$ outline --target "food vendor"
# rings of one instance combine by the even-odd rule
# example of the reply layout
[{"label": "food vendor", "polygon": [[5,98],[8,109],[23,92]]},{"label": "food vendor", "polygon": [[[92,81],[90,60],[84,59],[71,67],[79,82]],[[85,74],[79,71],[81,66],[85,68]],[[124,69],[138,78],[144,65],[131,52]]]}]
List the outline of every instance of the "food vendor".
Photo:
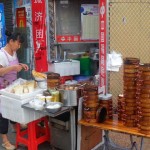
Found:
[{"label": "food vendor", "polygon": [[[20,33],[11,33],[7,31],[6,32],[7,38],[7,42],[6,46],[0,49],[0,89],[2,89],[6,87],[6,86],[10,84],[15,80],[17,79],[17,72],[20,72],[23,68],[26,72],[29,69],[27,65],[25,64],[19,63],[18,60],[16,52],[21,46],[21,45],[24,41],[24,36]],[[5,149],[10,150],[14,150],[15,148],[15,146],[11,144],[9,140],[8,139],[7,135],[9,123],[9,120],[5,118],[2,117],[1,110],[1,105],[0,108],[0,132],[2,139],[2,145]],[[10,121],[14,126],[15,126],[15,122]]]}]

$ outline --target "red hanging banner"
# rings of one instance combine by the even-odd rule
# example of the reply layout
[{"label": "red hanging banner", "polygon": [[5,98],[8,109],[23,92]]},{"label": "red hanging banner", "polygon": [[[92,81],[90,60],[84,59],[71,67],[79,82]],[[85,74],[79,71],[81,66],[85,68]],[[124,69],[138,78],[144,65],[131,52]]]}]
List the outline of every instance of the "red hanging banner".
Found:
[{"label": "red hanging banner", "polygon": [[107,46],[106,31],[107,20],[106,19],[106,1],[108,0],[99,0],[99,9],[100,13],[99,15],[99,19],[100,23],[99,21],[100,26],[99,31],[99,50],[100,48],[99,54],[99,58],[100,62],[99,60],[100,77],[100,91],[104,93],[102,94],[106,94],[106,84],[107,76],[106,71],[107,73],[106,66],[106,62]]},{"label": "red hanging banner", "polygon": [[35,67],[36,71],[43,72],[49,71],[48,70],[47,53],[47,48],[46,27],[46,4],[45,0],[32,0],[32,20],[33,38],[34,49]]},{"label": "red hanging banner", "polygon": [[25,7],[21,7],[23,8],[17,8],[16,11],[16,19],[17,27],[26,27],[26,14]]}]

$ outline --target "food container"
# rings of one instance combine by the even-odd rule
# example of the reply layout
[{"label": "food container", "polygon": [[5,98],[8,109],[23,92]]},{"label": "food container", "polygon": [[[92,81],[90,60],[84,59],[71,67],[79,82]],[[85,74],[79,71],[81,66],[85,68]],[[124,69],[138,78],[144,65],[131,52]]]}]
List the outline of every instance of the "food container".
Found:
[{"label": "food container", "polygon": [[55,102],[59,102],[60,100],[60,96],[59,91],[53,91],[51,92],[52,96],[52,101]]},{"label": "food container", "polygon": [[46,102],[47,104],[53,101],[53,97],[51,96],[46,96],[45,99],[46,97]]},{"label": "food container", "polygon": [[77,94],[77,90],[58,90],[60,91],[61,101],[64,105],[65,106],[77,106],[77,98],[78,100]]},{"label": "food container", "polygon": [[47,80],[42,78],[35,78],[35,80],[37,83],[38,87],[43,89],[47,89]]},{"label": "food container", "polygon": [[60,86],[58,90],[59,90],[60,94],[60,100],[64,105],[65,106],[77,106],[78,98],[81,97],[81,87],[80,89],[81,85],[80,84],[70,85],[68,85],[64,84]]}]

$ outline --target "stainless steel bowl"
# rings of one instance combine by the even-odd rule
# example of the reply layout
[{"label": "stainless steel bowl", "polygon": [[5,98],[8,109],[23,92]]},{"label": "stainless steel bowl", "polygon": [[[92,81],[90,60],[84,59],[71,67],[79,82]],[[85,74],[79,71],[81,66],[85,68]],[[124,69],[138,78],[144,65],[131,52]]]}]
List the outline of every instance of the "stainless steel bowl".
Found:
[{"label": "stainless steel bowl", "polygon": [[51,102],[45,105],[45,110],[50,113],[55,113],[61,110],[61,109],[63,105],[63,103],[59,102]]}]

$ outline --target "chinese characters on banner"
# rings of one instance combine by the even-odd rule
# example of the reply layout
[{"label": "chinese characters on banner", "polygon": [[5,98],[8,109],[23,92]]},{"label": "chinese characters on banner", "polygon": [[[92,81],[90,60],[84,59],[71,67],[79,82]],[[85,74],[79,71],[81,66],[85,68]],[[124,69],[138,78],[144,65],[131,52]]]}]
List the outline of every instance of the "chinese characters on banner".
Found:
[{"label": "chinese characters on banner", "polygon": [[106,69],[106,57],[107,49],[106,34],[106,0],[99,0],[99,8],[100,8],[99,12],[100,10],[99,14],[100,12],[99,17],[100,24],[99,33],[99,44],[100,50],[99,55],[100,53],[99,57],[99,61],[100,60],[99,62],[100,74],[100,91],[102,91],[104,95],[105,93],[106,95],[106,82],[107,78]]},{"label": "chinese characters on banner", "polygon": [[4,6],[1,2],[0,5],[0,48],[6,45],[6,41],[5,30],[5,21],[4,10]]},{"label": "chinese characters on banner", "polygon": [[47,50],[46,29],[46,7],[45,0],[32,0],[32,20],[33,36],[34,48],[35,66],[36,71],[43,72],[49,71],[48,70],[47,54]]},{"label": "chinese characters on banner", "polygon": [[25,7],[21,7],[23,8],[17,8],[16,11],[16,15],[17,27],[26,27],[26,14]]}]

